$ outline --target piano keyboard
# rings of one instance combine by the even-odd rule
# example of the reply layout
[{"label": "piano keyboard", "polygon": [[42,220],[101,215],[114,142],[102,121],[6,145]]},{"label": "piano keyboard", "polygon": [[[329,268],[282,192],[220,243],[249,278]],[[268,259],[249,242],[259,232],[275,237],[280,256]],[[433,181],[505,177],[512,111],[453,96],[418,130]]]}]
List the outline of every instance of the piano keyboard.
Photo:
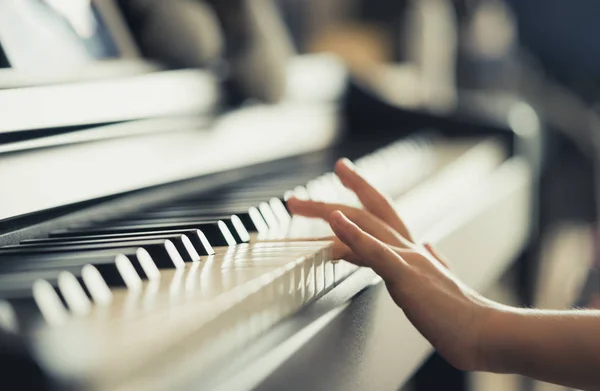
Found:
[{"label": "piano keyboard", "polygon": [[[301,198],[357,205],[358,201],[332,173],[321,174],[322,166],[308,166],[295,173],[233,184],[207,194],[190,195],[166,204],[115,218],[89,222],[50,232],[47,237],[24,240],[20,243],[0,248],[0,298],[11,305],[0,317],[33,341],[42,360],[54,371],[68,374],[92,388],[113,389],[135,380],[135,373],[157,364],[169,352],[193,341],[207,368],[247,344],[266,330],[320,297],[358,269],[343,260],[332,260],[329,227],[324,222],[288,214],[284,201],[292,195]],[[358,170],[380,189],[397,200],[396,205],[417,238],[423,237],[433,225],[447,215],[449,209],[467,199],[507,159],[503,149],[491,141],[443,143],[419,140],[400,141],[355,161]]]}]

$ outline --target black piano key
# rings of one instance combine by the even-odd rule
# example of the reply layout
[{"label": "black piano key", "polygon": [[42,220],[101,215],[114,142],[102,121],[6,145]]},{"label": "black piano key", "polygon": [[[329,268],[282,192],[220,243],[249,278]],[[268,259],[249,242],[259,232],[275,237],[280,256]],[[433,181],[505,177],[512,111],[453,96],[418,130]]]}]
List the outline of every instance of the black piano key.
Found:
[{"label": "black piano key", "polygon": [[182,234],[186,235],[196,250],[200,255],[209,255],[214,254],[214,250],[205,235],[199,229],[188,229],[186,230],[152,231],[142,233],[136,232],[109,234],[83,235],[79,233],[70,234],[69,231],[58,231],[51,233],[49,238],[31,239],[24,240],[20,243],[26,244],[31,243],[50,243],[59,242],[64,240],[79,241],[83,241],[99,239],[129,239],[133,240],[151,238],[165,238],[162,236]]},{"label": "black piano key", "polygon": [[[271,225],[275,226],[279,222],[276,219],[270,204],[261,199],[260,201],[241,204],[239,207],[231,207],[232,211],[236,209],[241,210],[233,214],[238,216],[242,221],[247,231],[252,232],[259,232],[260,229],[268,229]],[[201,206],[194,205],[175,208],[158,209],[145,216],[142,212],[134,217],[143,219],[149,217],[154,217],[151,213],[161,213],[157,216],[168,218],[176,218],[180,217],[193,219],[196,215],[203,219],[207,217],[213,219],[223,216],[216,216],[211,210],[219,210],[219,207],[207,206]],[[269,226],[268,222],[272,223]],[[258,207],[262,205],[262,208]]]},{"label": "black piano key", "polygon": [[[67,264],[89,260],[88,263],[98,265],[114,261],[115,257],[119,255],[125,255],[131,262],[137,274],[143,278],[150,279],[157,273],[156,268],[158,266],[153,258],[146,249],[139,247],[100,249],[76,249],[72,246],[66,248],[60,247],[56,247],[45,249],[18,249],[20,251],[0,252],[0,268],[5,269],[11,267],[11,262],[33,263],[38,262],[43,265],[46,262],[60,262],[60,259]],[[172,263],[164,267],[173,267]]]},{"label": "black piano key", "polygon": [[91,312],[92,302],[92,297],[84,282],[81,274],[76,276],[72,273],[64,271],[59,274],[58,283],[59,291],[71,312],[76,315],[86,315]]},{"label": "black piano key", "polygon": [[194,262],[198,261],[200,257],[193,245],[186,235],[182,234],[171,235],[171,234],[158,236],[133,238],[108,238],[84,240],[74,240],[66,238],[61,238],[61,240],[41,243],[22,243],[16,246],[10,246],[4,248],[43,248],[65,246],[75,246],[101,244],[105,244],[104,248],[108,248],[113,245],[132,246],[138,246],[143,247],[144,245],[156,243],[157,240],[169,240],[174,244],[182,258],[186,262]]},{"label": "black piano key", "polygon": [[230,204],[225,203],[221,204],[210,204],[198,205],[176,204],[171,204],[159,206],[151,209],[138,212],[134,214],[142,214],[151,212],[162,213],[171,213],[175,214],[180,213],[185,213],[193,211],[197,212],[200,215],[213,215],[211,214],[225,215],[232,214],[232,212],[239,212],[247,210],[248,207],[253,205],[243,204]]},{"label": "black piano key", "polygon": [[263,191],[250,191],[246,192],[236,191],[228,193],[228,192],[205,195],[195,199],[187,199],[174,202],[175,205],[190,205],[208,203],[223,203],[227,202],[231,203],[240,202],[251,202],[256,203],[272,197],[274,193],[271,191],[267,192]]},{"label": "black piano key", "polygon": [[[186,207],[179,209],[159,209],[135,214],[131,216],[133,219],[152,218],[175,218],[212,219],[217,220],[225,216],[236,215],[241,221],[244,227],[247,232],[258,232],[259,227],[263,227],[266,223],[259,213],[252,216],[250,210],[254,207],[232,208],[222,208],[218,209]],[[263,221],[256,222],[257,215]]]},{"label": "black piano key", "polygon": [[103,227],[89,228],[78,228],[61,231],[55,231],[51,236],[64,235],[70,236],[81,235],[113,234],[124,233],[138,233],[142,234],[146,232],[156,231],[197,229],[201,230],[212,245],[219,246],[227,246],[236,244],[235,240],[224,222],[220,221],[202,221],[198,222],[173,224],[148,224],[126,225],[119,225]]},{"label": "black piano key", "polygon": [[273,197],[269,199],[269,204],[274,212],[278,217],[280,216],[284,216],[287,218],[285,219],[291,218],[291,214],[288,209],[286,201],[282,198]]},{"label": "black piano key", "polygon": [[136,213],[131,215],[131,218],[153,217],[160,218],[169,218],[188,217],[205,218],[207,217],[214,218],[233,215],[233,214],[240,215],[248,212],[243,208],[220,208],[216,209],[210,208],[203,208],[185,207],[187,208],[173,209],[164,209],[160,208]]},{"label": "black piano key", "polygon": [[174,245],[171,241],[158,239],[158,240],[144,242],[143,246],[137,246],[133,243],[128,242],[114,243],[101,243],[81,245],[50,246],[40,247],[14,246],[0,248],[0,257],[4,255],[18,255],[22,256],[35,254],[69,252],[103,251],[108,252],[112,251],[115,255],[123,251],[137,251],[138,248],[142,248],[150,254],[157,267],[182,267],[184,263],[182,258]]},{"label": "black piano key", "polygon": [[81,271],[82,276],[87,265],[92,265],[108,286],[121,287],[126,286],[132,288],[141,285],[141,279],[155,279],[159,277],[159,273],[148,254],[143,255],[141,250],[139,256],[149,258],[137,263],[138,268],[134,267],[135,261],[131,261],[132,257],[137,259],[137,254],[127,256],[123,254],[97,255],[91,256],[88,252],[85,257],[79,254],[67,253],[39,254],[26,256],[6,256],[0,257],[0,276],[20,272],[38,272],[43,273],[55,270],[61,271],[65,270],[75,273]]},{"label": "black piano key", "polygon": [[179,254],[174,246],[171,242],[158,240],[156,243],[147,243],[142,247],[135,247],[131,244],[127,243],[99,244],[57,246],[35,247],[20,246],[0,248],[0,263],[3,256],[28,256],[36,254],[65,253],[81,253],[98,251],[115,255],[128,250],[134,251],[139,248],[143,248],[150,253],[157,266],[162,267],[179,267],[183,262]]},{"label": "black piano key", "polygon": [[[248,212],[240,213],[238,216],[242,222],[244,227],[247,232],[256,232],[263,233],[269,230],[269,226],[267,223],[263,213],[257,208],[253,206],[244,206]],[[212,216],[204,216],[200,212],[200,221],[203,221],[207,217],[211,220],[217,219]],[[195,209],[186,207],[186,209],[177,210],[179,212],[184,211],[195,211]],[[267,216],[270,218],[274,215],[271,213]],[[142,215],[139,217],[143,220],[144,216]],[[159,209],[159,211],[166,211],[163,209]],[[187,218],[184,214],[183,219]],[[215,244],[218,245],[226,245],[224,244]],[[191,219],[194,220],[193,216]],[[269,212],[268,210],[265,212]]]},{"label": "black piano key", "polygon": [[267,202],[261,202],[259,205],[258,209],[266,222],[268,227],[271,229],[276,229],[279,227],[280,223],[279,219],[276,216]]},{"label": "black piano key", "polygon": [[250,241],[250,237],[249,233],[240,217],[236,215],[232,215],[229,219],[225,220],[228,227],[233,234],[240,243],[246,243]]},{"label": "black piano key", "polygon": [[232,213],[237,213],[245,210],[249,207],[255,204],[247,202],[233,203],[229,203],[225,202],[221,203],[214,202],[206,203],[195,202],[190,204],[186,203],[173,203],[161,206],[146,212],[150,212],[154,211],[159,212],[183,212],[196,211],[199,213],[207,213],[205,214],[216,213],[226,215]]},{"label": "black piano key", "polygon": [[29,297],[33,294],[32,289],[34,282],[38,280],[45,280],[55,287],[59,296],[58,281],[59,275],[64,272],[71,272],[80,277],[81,277],[81,267],[72,266],[59,269],[29,270],[30,271],[13,271],[9,273],[0,274],[0,299],[11,299]]},{"label": "black piano key", "polygon": [[[131,219],[122,219],[106,223],[101,226],[111,226],[116,223],[124,225],[145,224],[169,224],[192,223],[202,221],[199,217],[161,217],[141,216]],[[233,236],[237,243],[247,243],[250,239],[248,232],[238,216],[234,215],[230,216],[216,216],[203,219],[210,221],[223,221]]]},{"label": "black piano key", "polygon": [[269,199],[269,197],[262,197],[257,199],[235,200],[234,202],[226,200],[202,200],[191,202],[183,202],[171,204],[159,209],[162,210],[186,210],[191,208],[202,209],[212,209],[216,210],[228,208],[241,210],[245,210],[250,207],[258,205],[259,203]]}]

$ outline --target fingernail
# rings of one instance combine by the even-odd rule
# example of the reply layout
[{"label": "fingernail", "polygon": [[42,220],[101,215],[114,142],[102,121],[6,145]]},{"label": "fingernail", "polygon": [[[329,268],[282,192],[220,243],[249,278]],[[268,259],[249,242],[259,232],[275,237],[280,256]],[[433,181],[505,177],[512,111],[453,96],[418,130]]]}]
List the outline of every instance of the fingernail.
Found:
[{"label": "fingernail", "polygon": [[330,221],[336,225],[336,226],[340,227],[343,225],[344,221],[344,216],[342,212],[338,210],[332,212]]},{"label": "fingernail", "polygon": [[342,164],[348,168],[350,170],[355,171],[355,166],[353,162],[349,159],[348,158],[345,158],[341,159]]},{"label": "fingernail", "polygon": [[345,225],[344,227],[345,220],[344,215],[339,211],[335,211],[331,214],[330,221],[330,225],[336,235],[337,236],[343,241],[346,234],[345,231]]},{"label": "fingernail", "polygon": [[347,220],[343,213],[340,211],[334,211],[331,216],[330,221],[332,225],[333,225],[341,231],[345,231],[347,224]]}]

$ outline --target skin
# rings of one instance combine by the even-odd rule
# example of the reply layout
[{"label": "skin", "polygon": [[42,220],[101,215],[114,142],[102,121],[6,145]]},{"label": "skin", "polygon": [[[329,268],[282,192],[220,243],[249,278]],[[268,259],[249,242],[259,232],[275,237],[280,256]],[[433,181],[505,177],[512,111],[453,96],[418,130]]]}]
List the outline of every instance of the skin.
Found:
[{"label": "skin", "polygon": [[362,204],[362,209],[341,205],[301,200],[293,198],[287,202],[292,213],[327,220],[334,232],[334,256],[374,270],[383,279],[392,298],[412,323],[449,363],[462,370],[520,374],[541,380],[579,389],[600,390],[600,311],[584,310],[547,311],[509,307],[487,299],[464,284],[449,270],[447,262],[428,244],[421,245],[416,242],[388,199],[378,191],[356,172],[351,162],[345,159],[336,163],[336,173],[345,186],[355,192]]}]

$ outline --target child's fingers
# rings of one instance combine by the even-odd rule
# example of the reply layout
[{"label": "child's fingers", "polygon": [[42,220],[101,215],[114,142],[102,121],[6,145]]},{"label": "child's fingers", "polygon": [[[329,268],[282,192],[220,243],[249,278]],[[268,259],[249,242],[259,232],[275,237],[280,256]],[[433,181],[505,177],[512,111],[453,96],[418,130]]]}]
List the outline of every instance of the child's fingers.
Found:
[{"label": "child's fingers", "polygon": [[393,228],[402,236],[412,242],[414,241],[407,227],[399,216],[389,199],[375,188],[355,170],[354,166],[350,160],[346,159],[340,159],[336,164],[335,172],[346,187],[355,193],[365,208],[367,210],[388,224]]},{"label": "child's fingers", "polygon": [[350,220],[340,211],[335,211],[330,218],[330,225],[340,240],[345,244],[361,259],[361,263],[365,266],[370,267],[387,282],[394,281],[401,277],[402,267],[406,265],[403,259],[384,243],[365,232]]},{"label": "child's fingers", "polygon": [[380,219],[365,210],[345,205],[312,201],[300,200],[296,198],[290,198],[287,202],[289,208],[292,213],[298,215],[315,218],[320,218],[329,222],[333,212],[338,210],[345,214],[349,219],[359,226],[365,231],[386,243],[396,246],[402,246],[406,247],[413,246],[408,240],[398,234],[395,230]]}]

